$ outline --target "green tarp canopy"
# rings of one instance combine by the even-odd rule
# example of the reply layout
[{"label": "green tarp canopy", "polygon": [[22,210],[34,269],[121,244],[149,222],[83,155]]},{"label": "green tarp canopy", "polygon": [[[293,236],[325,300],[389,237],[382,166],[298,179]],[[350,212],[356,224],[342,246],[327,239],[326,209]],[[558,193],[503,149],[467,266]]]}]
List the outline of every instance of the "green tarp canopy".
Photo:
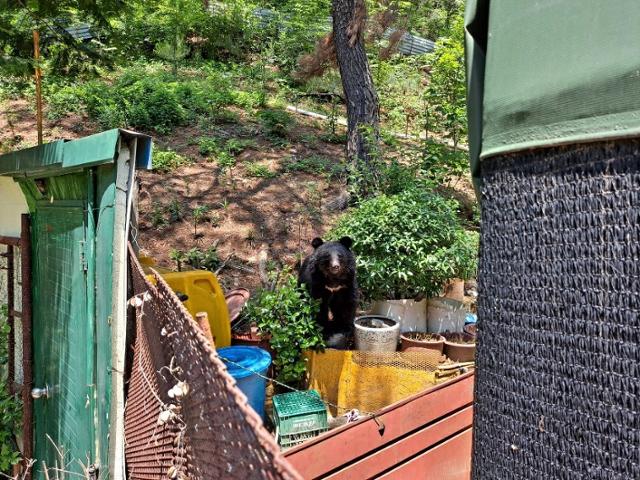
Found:
[{"label": "green tarp canopy", "polygon": [[468,0],[465,20],[470,152],[472,171],[476,185],[481,176],[480,164],[483,158],[534,148],[620,138],[640,135],[640,0],[597,1],[591,0],[536,1],[526,0]]}]

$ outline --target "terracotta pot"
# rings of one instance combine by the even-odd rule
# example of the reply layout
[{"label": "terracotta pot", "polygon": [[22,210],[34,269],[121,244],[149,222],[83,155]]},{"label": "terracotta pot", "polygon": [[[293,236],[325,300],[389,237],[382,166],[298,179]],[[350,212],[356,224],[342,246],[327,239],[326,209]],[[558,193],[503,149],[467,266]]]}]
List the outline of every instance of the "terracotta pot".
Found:
[{"label": "terracotta pot", "polygon": [[232,337],[231,344],[234,345],[249,346],[253,346],[261,348],[270,352],[273,358],[273,353],[270,346],[270,336],[264,336],[257,331],[252,328],[251,332],[243,333],[238,333],[232,332]]},{"label": "terracotta pot", "polygon": [[412,338],[409,338],[410,333],[406,333],[401,335],[401,351],[408,351],[408,349],[424,348],[426,349],[438,351],[439,353],[443,352],[444,343],[445,339],[441,335],[435,334],[431,335],[437,337],[436,339],[428,340],[420,340]]},{"label": "terracotta pot", "polygon": [[477,333],[477,324],[473,323],[469,323],[471,324],[466,324],[463,329],[464,332],[475,337],[476,337]]},{"label": "terracotta pot", "polygon": [[226,305],[229,313],[229,317],[232,327],[238,320],[242,310],[250,297],[250,292],[245,288],[238,288],[228,292],[225,296]]},{"label": "terracotta pot", "polygon": [[455,362],[468,362],[475,361],[475,352],[476,350],[475,337],[467,333],[444,333],[445,340],[444,345],[444,354],[451,360]]},{"label": "terracotta pot", "polygon": [[464,286],[465,284],[464,280],[460,279],[451,279],[445,286],[444,290],[445,292],[444,297],[448,298],[462,302],[464,299],[464,294],[465,290]]}]

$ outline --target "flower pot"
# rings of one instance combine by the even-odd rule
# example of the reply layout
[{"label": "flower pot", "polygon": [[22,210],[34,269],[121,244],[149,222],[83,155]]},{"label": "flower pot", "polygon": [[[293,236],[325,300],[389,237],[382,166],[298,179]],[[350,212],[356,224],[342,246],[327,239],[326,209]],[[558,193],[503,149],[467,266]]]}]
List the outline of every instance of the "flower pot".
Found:
[{"label": "flower pot", "polygon": [[427,306],[427,331],[431,333],[456,332],[461,332],[463,329],[467,312],[462,302],[446,298],[439,297],[430,299]]},{"label": "flower pot", "polygon": [[225,299],[229,315],[230,323],[232,327],[238,320],[243,309],[250,297],[250,292],[245,288],[237,288],[232,290],[225,295]]},{"label": "flower pot", "polygon": [[477,334],[477,324],[475,323],[469,323],[464,326],[463,331],[468,334],[474,337],[475,338]]},{"label": "flower pot", "polygon": [[440,334],[433,334],[417,333],[405,333],[401,335],[401,351],[407,351],[408,349],[423,348],[436,351],[442,354],[445,340]]},{"label": "flower pot", "polygon": [[444,297],[448,298],[462,302],[464,299],[465,287],[464,289],[465,282],[461,279],[455,278],[448,281],[444,289],[445,292]]},{"label": "flower pot", "polygon": [[401,332],[414,332],[418,331],[425,332],[427,325],[427,319],[426,312],[427,300],[416,301],[412,299],[403,299],[399,300],[375,301],[372,307],[372,314],[377,315],[382,315],[400,322],[400,328]]},{"label": "flower pot", "polygon": [[355,339],[356,349],[362,351],[385,352],[396,352],[400,330],[400,322],[396,320],[380,315],[366,315],[355,319],[354,323],[355,331]]},{"label": "flower pot", "polygon": [[444,333],[445,340],[444,345],[444,353],[449,359],[455,362],[471,362],[475,360],[475,352],[476,350],[475,337],[467,333]]},{"label": "flower pot", "polygon": [[252,327],[250,331],[243,333],[232,332],[232,340],[231,342],[233,346],[253,346],[261,348],[268,351],[272,353],[270,346],[270,336],[264,336],[260,333],[256,327]]}]

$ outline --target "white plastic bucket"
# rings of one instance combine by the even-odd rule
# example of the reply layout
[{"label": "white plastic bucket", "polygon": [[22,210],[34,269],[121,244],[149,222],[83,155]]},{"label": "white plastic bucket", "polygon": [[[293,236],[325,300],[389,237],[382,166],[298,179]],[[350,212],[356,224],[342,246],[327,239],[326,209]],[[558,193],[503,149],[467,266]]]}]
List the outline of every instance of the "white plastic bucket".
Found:
[{"label": "white plastic bucket", "polygon": [[400,322],[400,330],[402,333],[409,332],[425,332],[427,327],[427,300],[425,299],[417,302],[411,299],[376,301],[372,307],[372,313],[378,315],[382,315]]},{"label": "white plastic bucket", "polygon": [[366,315],[361,317],[356,318],[354,322],[355,332],[355,339],[356,349],[360,351],[381,352],[395,352],[397,347],[400,334],[398,321],[381,315]]},{"label": "white plastic bucket", "polygon": [[468,313],[462,302],[447,298],[433,298],[429,300],[427,307],[427,332],[432,333],[455,332],[462,332],[464,327],[466,314]]}]

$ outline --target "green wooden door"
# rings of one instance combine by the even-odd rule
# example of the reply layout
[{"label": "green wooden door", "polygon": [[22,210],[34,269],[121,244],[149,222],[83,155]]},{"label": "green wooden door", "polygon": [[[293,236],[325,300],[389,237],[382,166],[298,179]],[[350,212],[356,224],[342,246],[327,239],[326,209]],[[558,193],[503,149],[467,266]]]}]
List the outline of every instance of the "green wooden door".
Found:
[{"label": "green wooden door", "polygon": [[[58,468],[82,474],[82,467],[94,462],[94,412],[95,404],[93,315],[89,313],[87,289],[87,253],[92,250],[85,248],[87,225],[83,202],[60,201],[37,204],[33,225],[33,309],[34,387],[48,390],[37,392],[43,396],[34,400],[34,435],[37,478],[44,478],[43,466]],[[62,478],[53,474],[49,478]],[[76,476],[67,474],[65,479]]]}]

